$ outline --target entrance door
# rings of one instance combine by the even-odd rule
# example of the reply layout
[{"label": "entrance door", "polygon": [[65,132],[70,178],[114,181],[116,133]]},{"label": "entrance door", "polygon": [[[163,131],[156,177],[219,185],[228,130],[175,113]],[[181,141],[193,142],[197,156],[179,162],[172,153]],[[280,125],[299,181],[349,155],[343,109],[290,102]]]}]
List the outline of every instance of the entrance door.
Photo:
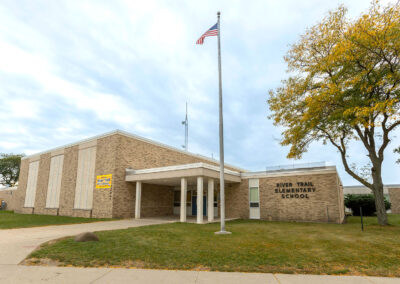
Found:
[{"label": "entrance door", "polygon": [[[197,196],[192,196],[192,214],[193,216],[197,216]],[[207,200],[206,196],[203,196],[203,216],[206,216],[207,208]]]},{"label": "entrance door", "polygon": [[257,179],[250,179],[249,182],[249,211],[250,209],[249,215],[250,219],[260,219],[260,211],[259,192],[259,180]]}]

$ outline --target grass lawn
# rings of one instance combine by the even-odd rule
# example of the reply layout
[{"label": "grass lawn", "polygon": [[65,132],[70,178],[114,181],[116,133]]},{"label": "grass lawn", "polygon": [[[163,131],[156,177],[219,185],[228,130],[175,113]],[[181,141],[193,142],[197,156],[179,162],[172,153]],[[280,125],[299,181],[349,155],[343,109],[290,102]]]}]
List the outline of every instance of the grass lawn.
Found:
[{"label": "grass lawn", "polygon": [[227,230],[231,231],[233,235],[217,235],[213,233],[219,229],[219,224],[200,225],[185,223],[164,224],[112,231],[97,232],[100,242],[75,243],[72,238],[68,238],[45,244],[41,248],[30,255],[28,263],[55,262],[59,265],[132,267],[170,269],[199,269],[219,271],[266,272],[275,273],[347,274],[360,275],[400,276],[400,215],[390,215],[391,226],[381,227],[376,224],[376,218],[365,218],[365,232],[360,231],[359,218],[350,217],[346,225],[334,224],[275,222],[248,220],[239,220],[227,222]]},{"label": "grass lawn", "polygon": [[100,221],[113,220],[111,219],[104,219],[82,218],[75,217],[57,216],[44,215],[26,214],[18,214],[11,211],[0,211],[0,229],[7,229],[18,228],[31,227],[52,225],[67,224],[82,223],[86,223]]}]

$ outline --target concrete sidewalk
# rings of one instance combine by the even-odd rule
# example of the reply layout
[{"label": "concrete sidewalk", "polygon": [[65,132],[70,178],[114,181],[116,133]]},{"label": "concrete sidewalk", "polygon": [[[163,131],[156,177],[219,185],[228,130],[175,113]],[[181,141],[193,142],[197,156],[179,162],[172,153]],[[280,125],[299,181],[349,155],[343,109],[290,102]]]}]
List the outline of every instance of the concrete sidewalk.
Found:
[{"label": "concrete sidewalk", "polygon": [[76,284],[85,283],[106,284],[119,283],[152,283],[181,284],[195,283],[200,284],[204,283],[255,284],[261,283],[266,284],[329,284],[333,283],[356,284],[391,284],[400,283],[400,278],[367,277],[357,276],[338,276],[316,275],[297,275],[275,274],[251,273],[223,272],[185,271],[159,270],[128,269],[116,268],[84,268],[62,267],[22,266],[20,265],[0,265],[0,283],[72,283]]}]

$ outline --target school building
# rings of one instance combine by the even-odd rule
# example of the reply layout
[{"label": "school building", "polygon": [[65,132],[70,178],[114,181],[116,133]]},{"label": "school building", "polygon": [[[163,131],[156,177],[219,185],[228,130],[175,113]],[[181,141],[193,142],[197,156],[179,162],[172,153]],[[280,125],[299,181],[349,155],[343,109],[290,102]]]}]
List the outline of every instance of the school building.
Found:
[{"label": "school building", "polygon": [[[22,159],[18,189],[12,193],[12,209],[20,213],[56,215],[101,218],[139,218],[173,216],[184,223],[188,218],[195,219],[197,223],[211,222],[219,217],[219,164],[217,160],[185,151],[125,132],[117,130],[102,135],[26,157]],[[261,219],[281,221],[303,221],[343,223],[345,215],[343,188],[335,166],[321,166],[287,169],[279,169],[251,172],[226,163],[224,173],[226,218]]]}]

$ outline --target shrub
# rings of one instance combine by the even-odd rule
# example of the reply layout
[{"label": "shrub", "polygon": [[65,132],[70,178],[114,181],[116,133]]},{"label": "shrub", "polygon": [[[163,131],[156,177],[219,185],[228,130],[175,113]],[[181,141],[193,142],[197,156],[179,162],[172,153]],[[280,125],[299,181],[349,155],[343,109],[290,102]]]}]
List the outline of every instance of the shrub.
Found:
[{"label": "shrub", "polygon": [[[375,204],[375,199],[373,195],[371,194],[349,194],[345,196],[345,205],[346,207],[351,209],[354,216],[360,216],[360,207],[362,207],[362,211],[364,216],[372,216],[374,215],[376,211]],[[385,208],[386,210],[390,209],[391,205],[389,201],[385,198]]]}]

